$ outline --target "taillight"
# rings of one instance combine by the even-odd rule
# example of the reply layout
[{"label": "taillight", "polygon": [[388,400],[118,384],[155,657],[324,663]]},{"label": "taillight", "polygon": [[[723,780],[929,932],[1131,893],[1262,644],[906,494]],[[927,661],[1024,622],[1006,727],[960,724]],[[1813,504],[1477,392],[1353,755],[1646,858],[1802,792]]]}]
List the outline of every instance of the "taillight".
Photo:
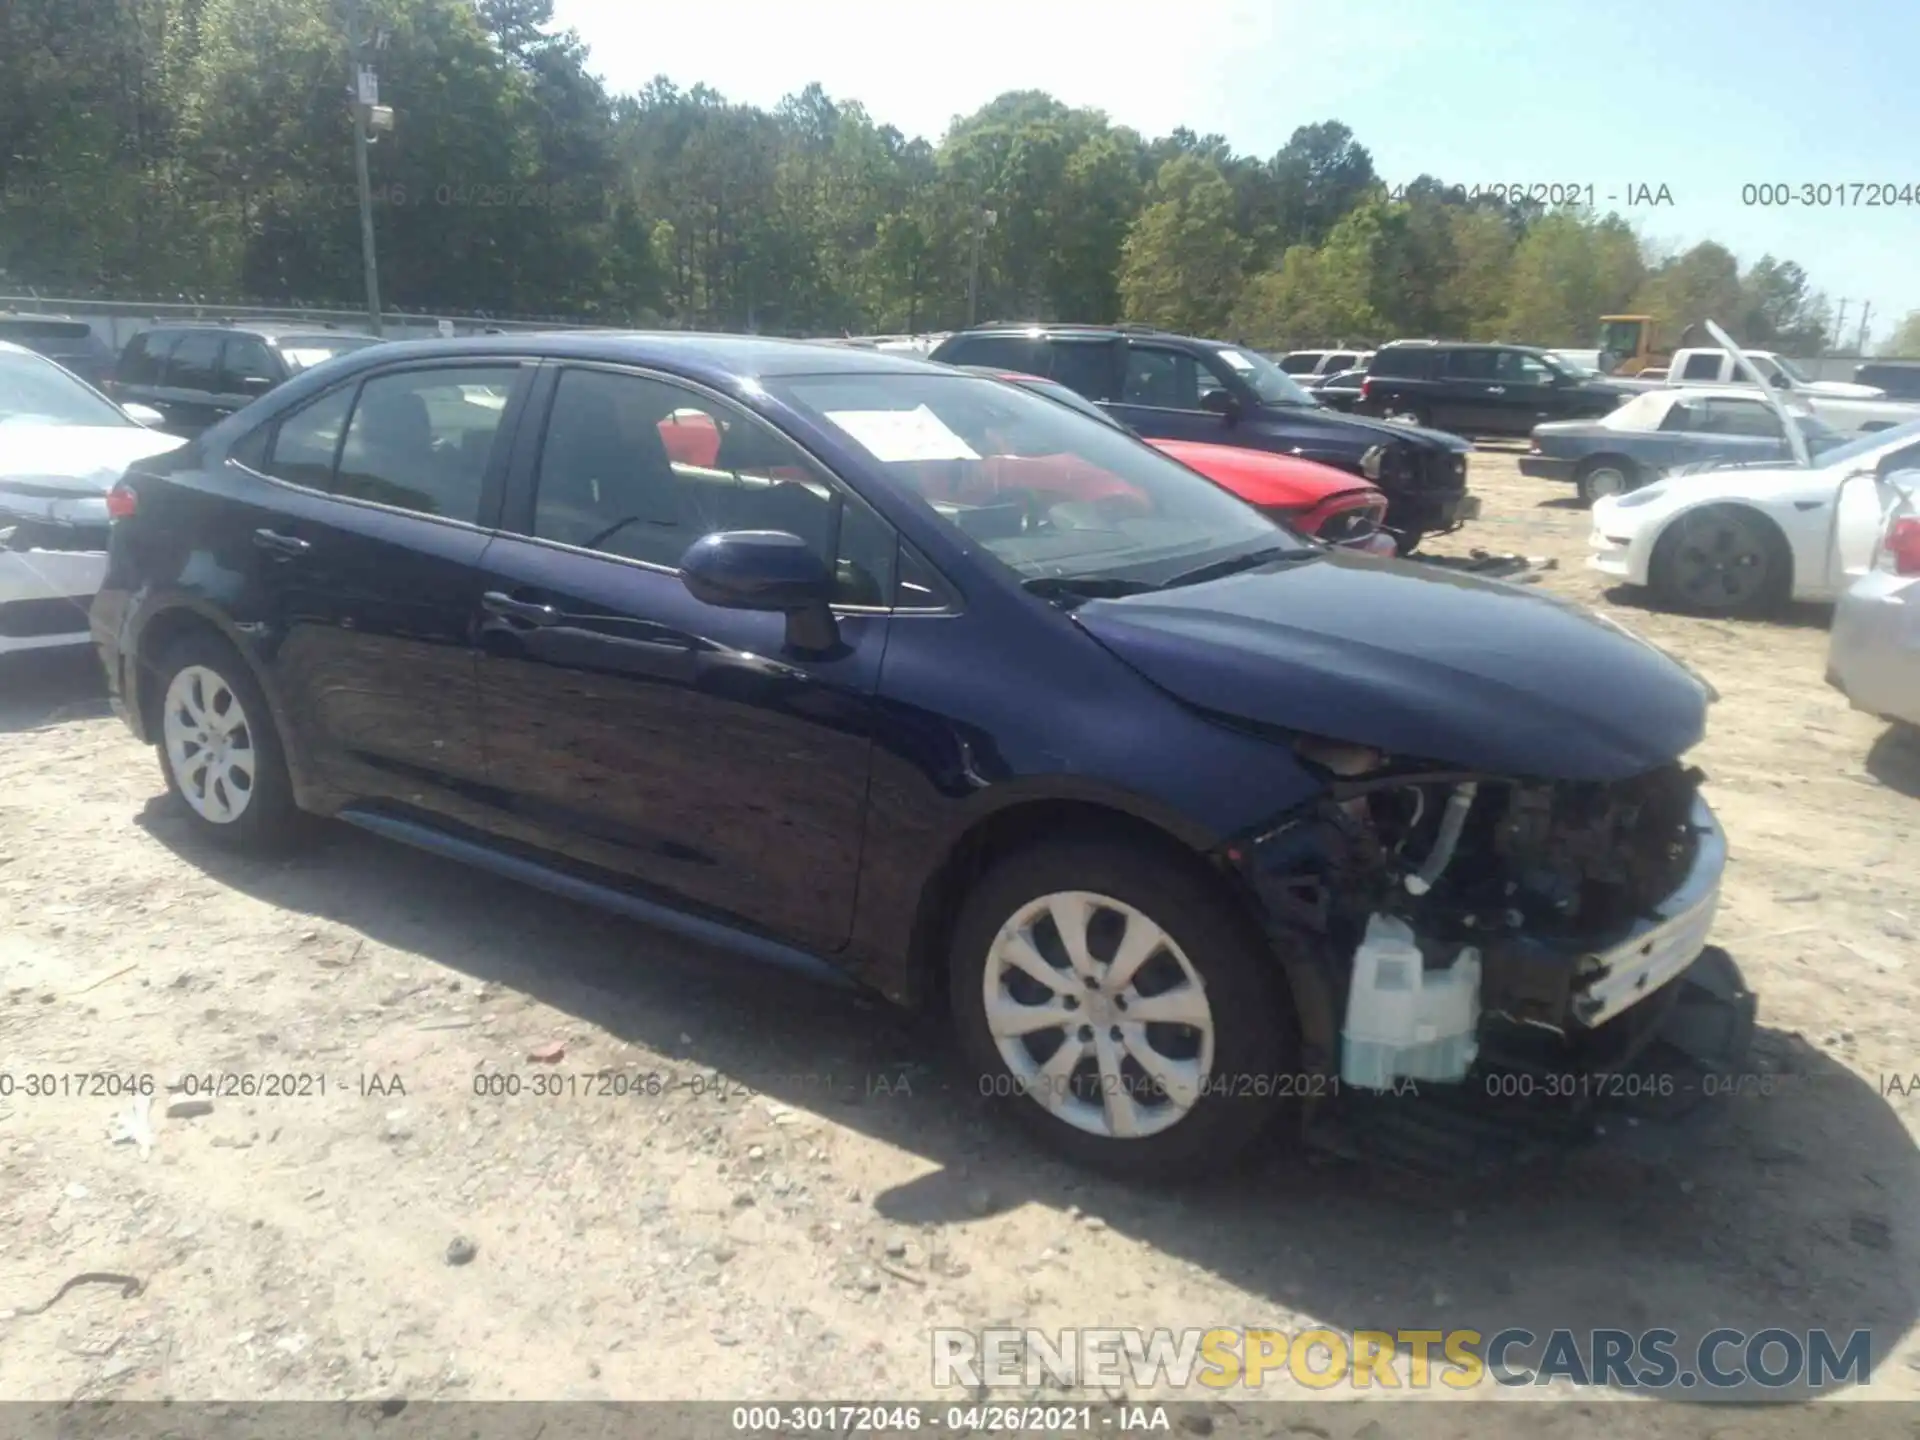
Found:
[{"label": "taillight", "polygon": [[108,493],[106,499],[106,507],[111,520],[122,520],[132,517],[137,511],[137,491],[123,480],[115,484]]},{"label": "taillight", "polygon": [[1360,397],[1363,401],[1371,399],[1371,382],[1370,378],[1363,378],[1360,387]]},{"label": "taillight", "polygon": [[1893,520],[1886,533],[1880,557],[1882,568],[1891,568],[1893,573],[1904,576],[1920,575],[1920,518],[1904,516]]}]

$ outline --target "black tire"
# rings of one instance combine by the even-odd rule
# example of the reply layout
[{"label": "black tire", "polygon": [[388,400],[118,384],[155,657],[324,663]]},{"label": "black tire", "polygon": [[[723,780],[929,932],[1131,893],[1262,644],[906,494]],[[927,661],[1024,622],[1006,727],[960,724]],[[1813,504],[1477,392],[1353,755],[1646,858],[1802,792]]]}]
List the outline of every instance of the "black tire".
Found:
[{"label": "black tire", "polygon": [[[1778,611],[1792,595],[1792,553],[1783,535],[1768,517],[1743,505],[1714,505],[1684,513],[1669,524],[1656,543],[1649,564],[1649,584],[1661,605],[1685,613],[1718,616],[1760,616]],[[1720,534],[1729,536],[1727,548],[1721,549]],[[1724,561],[1710,558],[1724,554]]]},{"label": "black tire", "polygon": [[1418,428],[1433,428],[1432,416],[1427,407],[1415,405],[1391,412],[1390,418],[1397,418]]},{"label": "black tire", "polygon": [[[295,802],[282,744],[265,697],[246,663],[225,639],[203,631],[186,634],[168,645],[154,664],[154,743],[163,778],[196,834],[227,848],[257,853],[284,850],[304,837],[309,829]],[[168,747],[168,698],[177,677],[193,667],[214,674],[224,685],[243,715],[240,725],[254,761],[245,799],[232,820],[213,820],[188,794]]]},{"label": "black tire", "polygon": [[1631,460],[1621,456],[1601,455],[1587,458],[1576,470],[1574,478],[1580,502],[1589,509],[1603,495],[1624,494],[1640,487],[1644,479],[1637,465]]},{"label": "black tire", "polygon": [[[1140,844],[1077,837],[1042,844],[1005,857],[982,876],[964,902],[952,937],[949,972],[952,1009],[961,1051],[980,1088],[1050,1148],[1077,1162],[1129,1180],[1191,1178],[1224,1171],[1244,1161],[1284,1108],[1283,1086],[1271,1078],[1290,1073],[1299,1044],[1278,961],[1225,895],[1177,855]],[[1032,902],[1062,891],[1085,891],[1130,906],[1158,925],[1198,976],[1214,1031],[1212,1062],[1191,1109],[1155,1134],[1126,1140],[1077,1128],[1023,1089],[988,1027],[985,987],[994,944],[1002,929]],[[1163,950],[1138,972],[1137,1005],[1166,972],[1186,980],[1175,955]],[[1095,1074],[1091,1108],[1104,1112],[1103,1088]],[[1157,1031],[1193,1037],[1189,1027],[1164,1026]],[[1137,1063],[1128,1091],[1147,1073]],[[1049,1032],[1063,1046],[1069,1037],[1057,1027]]]}]

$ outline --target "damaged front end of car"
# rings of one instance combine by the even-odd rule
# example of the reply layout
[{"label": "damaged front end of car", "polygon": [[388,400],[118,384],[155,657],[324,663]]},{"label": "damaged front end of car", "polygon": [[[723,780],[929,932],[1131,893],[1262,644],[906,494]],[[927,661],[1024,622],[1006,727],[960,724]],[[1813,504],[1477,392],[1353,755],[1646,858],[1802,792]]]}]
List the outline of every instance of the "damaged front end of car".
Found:
[{"label": "damaged front end of car", "polygon": [[1698,1098],[1741,1061],[1753,1028],[1754,1004],[1729,956],[1707,945],[1728,852],[1718,823],[1699,792],[1701,772],[1676,761],[1615,782],[1534,780],[1445,768],[1342,743],[1298,739],[1293,749],[1326,783],[1313,804],[1227,847],[1224,858],[1252,891],[1288,972],[1300,1031],[1302,1071],[1322,1078],[1304,1115],[1309,1136],[1338,1150],[1425,1167],[1521,1154],[1514,1140],[1563,1141],[1592,1135],[1608,1109],[1669,1113]]}]

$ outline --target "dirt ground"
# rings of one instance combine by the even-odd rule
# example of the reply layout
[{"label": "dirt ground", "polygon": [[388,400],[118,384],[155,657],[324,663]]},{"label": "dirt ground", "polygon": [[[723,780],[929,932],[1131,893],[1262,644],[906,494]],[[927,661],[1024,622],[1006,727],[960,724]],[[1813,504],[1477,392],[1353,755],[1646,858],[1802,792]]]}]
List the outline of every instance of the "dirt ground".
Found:
[{"label": "dirt ground", "polygon": [[[108,715],[90,657],[17,657],[0,669],[0,1069],[16,1078],[0,1102],[0,1398],[761,1398],[931,1396],[930,1326],[1574,1327],[1873,1330],[1873,1397],[1920,1397],[1920,1258],[1916,1005],[1920,989],[1920,756],[1822,684],[1825,613],[1731,624],[1653,614],[1582,569],[1587,517],[1562,490],[1518,477],[1509,451],[1475,457],[1486,518],[1438,548],[1518,551],[1557,559],[1545,587],[1599,606],[1696,665],[1723,694],[1699,759],[1734,849],[1718,932],[1761,998],[1755,1064],[1775,1077],[1771,1092],[1715,1101],[1678,1133],[1636,1126],[1557,1168],[1453,1188],[1281,1153],[1258,1175],[1195,1194],[1128,1190],[1040,1157],[951,1079],[941,1047],[883,1007],[721,956],[343,828],[293,862],[235,859],[194,843],[153,762]],[[126,1095],[27,1096],[27,1075],[156,1076],[151,1148],[109,1137]],[[217,1072],[323,1078],[290,1097],[217,1095],[208,1114],[166,1119],[168,1079]],[[139,1293],[90,1282],[29,1315],[83,1271],[136,1277]],[[625,1098],[590,1092],[585,1077],[603,1069],[635,1077]]]}]

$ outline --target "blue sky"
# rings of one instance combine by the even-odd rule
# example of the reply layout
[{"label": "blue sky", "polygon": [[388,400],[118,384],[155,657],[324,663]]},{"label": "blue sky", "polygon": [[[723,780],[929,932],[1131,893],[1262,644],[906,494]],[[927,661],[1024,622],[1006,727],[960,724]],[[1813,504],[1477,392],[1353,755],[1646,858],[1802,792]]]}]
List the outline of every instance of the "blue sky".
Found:
[{"label": "blue sky", "polygon": [[[1920,206],[1779,208],[1742,204],[1743,184],[1855,183],[1887,182],[1920,190],[1920,2],[1887,0],[1821,5],[1774,0],[1683,0],[1526,4],[1505,0],[1222,0],[1206,5],[1072,0],[729,0],[693,10],[614,0],[558,0],[558,18],[588,41],[595,70],[620,91],[663,73],[684,86],[704,81],[732,99],[768,106],[813,80],[908,133],[937,138],[950,121],[1009,89],[1039,88],[1154,136],[1178,126],[1225,135],[1239,151],[1270,156],[1298,125],[1336,117],[1349,125],[1390,184],[1428,171],[1454,183],[1590,183],[1658,246],[1677,250],[1705,237],[1722,241],[1747,265],[1766,252],[1799,261],[1832,300],[1846,299],[1849,340],[1868,301],[1877,337],[1920,304]],[[1668,188],[1673,204],[1627,209],[1628,186]]]}]

